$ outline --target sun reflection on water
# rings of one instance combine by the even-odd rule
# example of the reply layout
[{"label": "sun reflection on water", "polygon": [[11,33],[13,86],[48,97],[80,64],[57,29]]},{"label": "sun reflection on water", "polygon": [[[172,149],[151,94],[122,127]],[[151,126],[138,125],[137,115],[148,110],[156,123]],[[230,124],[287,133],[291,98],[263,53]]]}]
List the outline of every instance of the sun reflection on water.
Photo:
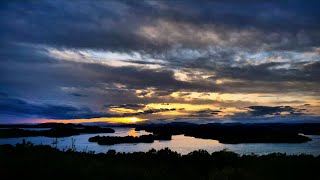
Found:
[{"label": "sun reflection on water", "polygon": [[136,137],[137,135],[137,134],[134,128],[132,129],[128,132],[129,136],[133,136]]}]

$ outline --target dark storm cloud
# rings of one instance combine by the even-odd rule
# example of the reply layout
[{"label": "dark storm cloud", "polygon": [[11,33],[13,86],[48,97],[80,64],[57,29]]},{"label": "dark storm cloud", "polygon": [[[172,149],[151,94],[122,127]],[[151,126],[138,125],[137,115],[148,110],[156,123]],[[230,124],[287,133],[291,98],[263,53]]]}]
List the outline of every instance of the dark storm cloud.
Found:
[{"label": "dark storm cloud", "polygon": [[66,93],[61,91],[60,87],[66,87],[70,86],[75,87],[79,86],[84,87],[92,86],[90,78],[90,74],[79,66],[77,66],[73,63],[67,63],[53,59],[42,53],[36,51],[36,48],[30,45],[21,45],[13,44],[9,47],[0,47],[0,52],[2,56],[2,60],[0,62],[0,70],[1,74],[0,81],[1,85],[0,90],[6,92],[10,92],[11,95],[18,96],[27,96],[28,98],[33,97],[39,99],[51,99],[62,100],[60,99],[70,100],[71,96]]},{"label": "dark storm cloud", "polygon": [[106,105],[104,105],[104,107],[111,108],[129,108],[127,109],[136,108],[143,108],[147,106],[144,104],[122,104],[118,105],[108,104]]},{"label": "dark storm cloud", "polygon": [[286,64],[284,63],[269,62],[271,63],[266,63],[258,65],[249,65],[242,67],[233,67],[225,68],[217,70],[218,74],[222,77],[227,77],[237,79],[241,79],[255,81],[255,80],[260,81],[295,81],[312,82],[316,82],[320,73],[319,66],[320,68],[320,62],[309,62],[304,65],[302,65],[300,69],[296,68],[273,68],[279,66]]},{"label": "dark storm cloud", "polygon": [[299,109],[289,106],[250,106],[248,107],[247,108],[249,113],[253,115],[254,116],[274,115],[279,115],[284,112],[287,113],[294,115],[300,115],[305,114],[302,112],[306,110],[304,109]]},{"label": "dark storm cloud", "polygon": [[145,115],[158,113],[163,112],[172,111],[176,111],[176,108],[161,108],[159,109],[150,109],[142,111],[131,113],[124,113],[123,116],[134,116]]},{"label": "dark storm cloud", "polygon": [[146,89],[147,87],[154,88],[159,91],[155,91],[159,96],[163,95],[167,95],[171,92],[180,90],[203,91],[214,91],[219,87],[215,87],[210,84],[205,84],[201,82],[188,82],[176,80],[172,71],[168,70],[162,69],[155,71],[151,69],[141,69],[133,67],[117,67],[103,66],[95,64],[84,64],[85,68],[93,73],[94,77],[91,77],[96,81],[106,83],[117,83],[125,85],[127,89]]},{"label": "dark storm cloud", "polygon": [[0,96],[4,97],[8,97],[8,94],[3,92],[0,92]]},{"label": "dark storm cloud", "polygon": [[118,115],[115,115],[104,113],[94,112],[90,109],[85,107],[81,108],[65,105],[40,104],[34,104],[20,99],[12,98],[0,98],[0,113],[2,114],[17,115],[21,115],[41,118],[58,119],[74,119],[85,118],[83,119],[89,118],[110,117],[114,117]]},{"label": "dark storm cloud", "polygon": [[[318,81],[320,73],[319,62],[303,62],[299,63],[291,62],[268,62],[255,65],[253,64],[244,64],[237,66],[230,66],[230,64],[222,64],[218,62],[207,59],[203,59],[200,61],[195,61],[181,65],[190,69],[187,71],[188,76],[197,79],[197,81],[203,81],[204,84],[208,83],[216,86],[216,91],[225,92],[256,93],[254,92],[265,93],[276,93],[285,91],[290,92],[297,92],[301,91],[308,92],[319,92],[320,88]],[[215,72],[205,80],[198,75],[188,74],[188,71],[194,71],[194,69],[208,73]],[[225,82],[222,84],[215,84],[215,81],[221,79],[226,79],[224,78],[234,80],[229,82]],[[286,65],[290,66],[285,68],[284,67]]]},{"label": "dark storm cloud", "polygon": [[[0,97],[0,113],[3,114],[21,116],[42,118],[55,119],[85,119],[107,117],[120,117],[137,116],[169,111],[173,111],[177,110],[174,108],[168,109],[170,108],[150,109],[133,113],[114,114],[102,112],[96,112],[87,107],[76,107],[68,105],[39,104],[30,103],[24,100],[15,98],[7,97]],[[116,107],[114,106],[108,106],[114,108],[128,108],[145,107],[140,104],[127,104],[125,105],[121,105]]]},{"label": "dark storm cloud", "polygon": [[[159,49],[172,47],[172,42],[187,47],[192,47],[208,45],[204,39],[194,38],[193,44],[183,44],[187,35],[192,32],[195,37],[200,33],[214,30],[225,41],[230,41],[230,32],[248,31],[258,36],[249,36],[243,35],[243,39],[236,40],[239,45],[253,47],[257,45],[255,42],[267,44],[277,43],[281,46],[297,46],[306,39],[305,45],[317,44],[319,40],[317,32],[319,26],[320,14],[316,8],[319,2],[315,1],[280,1],[227,1],[205,1],[200,3],[196,1],[185,1],[181,2],[173,1],[83,1],[79,2],[65,1],[5,1],[1,2],[1,26],[3,38],[12,41],[25,42],[75,48],[80,47],[104,49],[116,49],[125,51],[136,50],[158,51]],[[162,20],[175,23],[176,26],[162,27],[169,31],[167,35],[170,39],[161,41],[139,34],[140,27],[156,25],[157,20]],[[291,43],[280,44],[285,39],[289,39]],[[182,29],[183,32],[170,32],[175,29]],[[271,32],[275,32],[273,36],[265,36]],[[178,36],[174,36],[170,33],[178,33]],[[189,27],[189,32],[183,29]],[[301,37],[298,36],[301,30]]]},{"label": "dark storm cloud", "polygon": [[211,117],[215,115],[217,115],[221,112],[223,111],[219,110],[205,109],[203,110],[197,111],[190,115],[188,116],[193,117]]},{"label": "dark storm cloud", "polygon": [[71,93],[72,96],[79,97],[88,97],[88,95],[81,94],[77,93]]}]

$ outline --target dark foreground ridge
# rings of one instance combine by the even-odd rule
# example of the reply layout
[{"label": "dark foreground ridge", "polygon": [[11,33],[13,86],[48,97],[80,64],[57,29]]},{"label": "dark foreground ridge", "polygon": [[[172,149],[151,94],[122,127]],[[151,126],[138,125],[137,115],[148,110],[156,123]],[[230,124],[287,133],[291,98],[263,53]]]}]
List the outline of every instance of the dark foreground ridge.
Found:
[{"label": "dark foreground ridge", "polygon": [[[21,126],[17,125],[11,126],[9,125],[4,127],[8,129],[0,129],[0,138],[5,138],[24,137],[44,136],[47,137],[65,137],[82,134],[104,133],[112,133],[116,132],[113,129],[109,128],[105,128],[94,126],[87,126],[71,124],[51,123],[50,124],[40,125],[33,125],[27,126],[23,125]],[[18,129],[21,128],[36,128],[34,127],[41,128],[52,128],[48,130],[40,130],[38,131],[32,130]]]},{"label": "dark foreground ridge", "polygon": [[315,157],[311,155],[288,155],[277,153],[259,156],[255,155],[239,155],[235,153],[226,151],[215,152],[211,154],[203,150],[194,151],[186,155],[181,155],[167,148],[157,151],[153,149],[147,152],[121,153],[110,150],[106,153],[95,154],[92,152],[76,152],[71,149],[64,152],[49,146],[35,146],[30,143],[23,143],[15,146],[9,145],[0,145],[0,167],[1,179],[56,179],[93,179],[98,180],[102,179],[115,180],[129,179],[176,180],[193,180],[197,179],[210,180],[254,180],[267,179],[280,180],[287,179],[296,180],[305,179],[320,179],[319,166],[320,160],[320,156]]},{"label": "dark foreground ridge", "polygon": [[125,143],[153,143],[155,139],[156,140],[171,140],[172,135],[153,135],[149,134],[151,135],[143,135],[138,137],[128,136],[123,137],[115,136],[97,136],[91,137],[87,140],[90,142],[96,142],[100,145],[111,145]]},{"label": "dark foreground ridge", "polygon": [[239,124],[241,123],[227,124],[214,123],[199,125],[182,123],[184,124],[175,123],[170,124],[162,125],[141,125],[136,128],[136,130],[145,130],[152,133],[157,134],[165,134],[174,135],[183,134],[187,136],[191,136],[196,138],[211,139],[217,140],[222,143],[230,144],[245,143],[301,143],[311,141],[311,139],[301,134],[310,135],[320,135],[320,124],[286,124],[282,123],[250,124]]}]

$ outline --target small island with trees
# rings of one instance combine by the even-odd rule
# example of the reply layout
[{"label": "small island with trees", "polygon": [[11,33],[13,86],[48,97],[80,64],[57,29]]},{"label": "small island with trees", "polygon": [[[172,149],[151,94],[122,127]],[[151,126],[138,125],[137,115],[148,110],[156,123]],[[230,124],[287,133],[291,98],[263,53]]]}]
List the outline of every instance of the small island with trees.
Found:
[{"label": "small island with trees", "polygon": [[129,136],[122,137],[116,136],[96,136],[89,138],[89,142],[96,142],[100,145],[111,145],[125,143],[152,143],[156,140],[171,140],[171,135],[167,135],[163,134],[155,135],[149,134],[151,135],[142,135],[137,137]]},{"label": "small island with trees", "polygon": [[[62,137],[66,137],[76,135],[85,134],[106,133],[112,133],[116,132],[113,129],[105,127],[91,126],[86,126],[79,124],[73,124],[53,123],[43,123],[45,124],[25,125],[0,125],[0,138],[5,138],[26,137],[33,137],[38,136],[53,137],[57,138]],[[29,128],[39,128],[39,130],[33,130]],[[45,129],[46,130],[40,130],[44,128],[50,128],[49,130]],[[25,128],[26,129],[21,129],[21,128]]]}]

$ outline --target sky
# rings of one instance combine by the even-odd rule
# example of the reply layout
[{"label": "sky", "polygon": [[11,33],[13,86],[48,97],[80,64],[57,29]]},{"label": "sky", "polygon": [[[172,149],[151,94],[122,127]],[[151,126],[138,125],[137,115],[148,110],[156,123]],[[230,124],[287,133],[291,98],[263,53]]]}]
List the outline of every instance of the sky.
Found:
[{"label": "sky", "polygon": [[139,1],[127,0],[106,1],[94,0],[67,1],[63,0],[11,1],[2,0],[0,7],[0,124],[11,123],[67,122],[71,123],[94,122],[127,123],[149,122],[153,123],[174,122],[189,122],[196,123],[219,122],[288,122],[305,121],[320,122],[320,2],[315,0],[285,0],[281,1],[271,0],[214,0],[210,1],[184,0]]}]

